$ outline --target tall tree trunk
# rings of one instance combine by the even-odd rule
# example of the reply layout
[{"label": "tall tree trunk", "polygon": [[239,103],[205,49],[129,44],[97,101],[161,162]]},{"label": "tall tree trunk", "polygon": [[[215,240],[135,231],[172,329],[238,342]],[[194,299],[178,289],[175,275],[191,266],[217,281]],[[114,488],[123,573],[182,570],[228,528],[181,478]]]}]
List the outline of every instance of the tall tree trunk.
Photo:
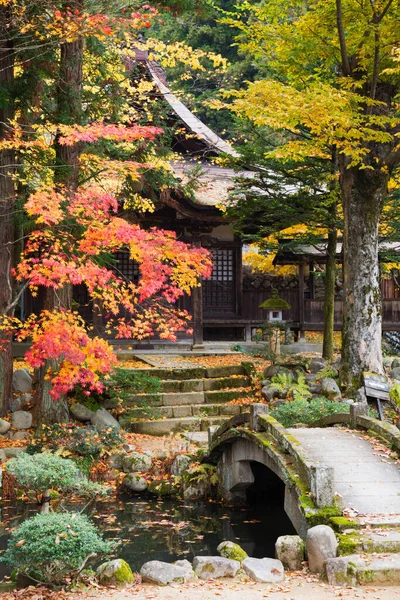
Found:
[{"label": "tall tree trunk", "polygon": [[[83,54],[83,39],[79,38],[74,41],[62,44],[60,50],[60,62],[56,93],[57,105],[57,122],[70,125],[81,123],[82,106],[81,101]],[[34,418],[35,424],[46,423],[58,423],[67,422],[69,418],[67,399],[64,395],[55,402],[49,394],[51,387],[47,379],[48,371],[57,366],[49,363],[37,373],[37,388],[35,402]],[[56,137],[55,146],[56,156],[54,180],[56,185],[64,190],[67,195],[72,195],[78,187],[79,161],[79,145],[63,146],[59,144]],[[46,309],[51,310],[61,308],[70,309],[72,302],[72,288],[69,284],[60,289],[46,294]],[[66,2],[64,8],[82,11],[84,6],[84,0],[71,0]]]},{"label": "tall tree trunk", "polygon": [[[323,353],[322,351],[323,358],[329,360],[333,358],[334,346],[334,319],[335,297],[336,267],[337,227],[333,225],[328,232],[327,257],[325,271],[324,309]],[[334,216],[336,216],[336,204],[333,206]]]},{"label": "tall tree trunk", "polygon": [[[0,154],[0,314],[5,314],[12,301],[12,283],[11,268],[13,264],[14,222],[14,183],[12,179],[15,158],[13,150],[2,150]],[[6,6],[0,6],[0,90],[2,90],[2,97],[0,101],[0,141],[11,133],[10,122],[14,116],[13,90],[14,56],[9,27],[11,19],[11,10]],[[2,333],[0,345],[0,415],[4,415],[8,412],[11,395],[12,371],[12,338]]]},{"label": "tall tree trunk", "polygon": [[370,169],[359,170],[347,168],[346,163],[341,166],[341,184],[344,213],[344,311],[342,349],[342,365],[340,375],[342,384],[351,394],[362,385],[362,371],[368,371],[383,374],[381,342],[382,332],[382,309],[379,272],[378,245],[378,229],[381,210],[387,187],[387,177],[384,173]]}]

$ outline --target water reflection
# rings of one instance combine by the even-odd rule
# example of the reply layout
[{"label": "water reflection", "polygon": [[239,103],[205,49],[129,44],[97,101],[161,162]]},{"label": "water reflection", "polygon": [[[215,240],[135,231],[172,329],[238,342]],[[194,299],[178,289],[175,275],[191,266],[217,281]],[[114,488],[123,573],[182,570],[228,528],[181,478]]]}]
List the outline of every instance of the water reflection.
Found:
[{"label": "water reflection", "polygon": [[[191,559],[196,555],[217,555],[216,548],[221,541],[230,540],[239,543],[249,555],[255,557],[274,556],[274,544],[279,535],[295,533],[292,525],[281,506],[256,505],[242,508],[228,508],[212,501],[195,504],[188,504],[178,500],[161,500],[141,497],[137,499],[126,497],[114,502],[99,502],[90,506],[86,511],[107,537],[121,541],[117,556],[125,559],[131,566],[133,570],[139,570],[143,563],[149,560],[160,560],[169,562],[183,558]],[[26,518],[38,512],[38,507],[20,502],[3,502],[3,520],[0,527],[0,549],[5,550],[10,531]],[[77,511],[85,505],[69,504],[63,508]],[[0,577],[10,573],[4,565],[0,565]]]}]

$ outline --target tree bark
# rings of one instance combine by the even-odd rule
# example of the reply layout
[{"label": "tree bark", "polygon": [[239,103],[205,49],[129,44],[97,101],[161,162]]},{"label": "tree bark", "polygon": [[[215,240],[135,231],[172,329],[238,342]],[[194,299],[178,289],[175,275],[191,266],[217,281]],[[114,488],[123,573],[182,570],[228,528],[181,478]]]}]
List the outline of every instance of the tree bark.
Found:
[{"label": "tree bark", "polygon": [[[322,354],[325,359],[329,360],[333,358],[334,346],[334,320],[335,298],[336,268],[337,227],[333,226],[328,230],[327,257],[325,271],[324,309],[323,353]],[[336,204],[333,209],[336,215]]]},{"label": "tree bark", "polygon": [[378,229],[381,209],[387,188],[387,175],[380,171],[369,169],[349,169],[343,160],[341,167],[341,183],[344,213],[344,315],[343,324],[341,382],[348,392],[353,393],[362,385],[362,372],[367,371],[383,374],[381,342],[382,330],[382,309],[379,272],[378,245]]},{"label": "tree bark", "polygon": [[[0,314],[5,314],[12,301],[13,286],[11,271],[13,264],[14,224],[14,183],[12,179],[15,158],[13,150],[2,150],[0,154]],[[0,141],[11,133],[10,122],[14,116],[13,90],[14,74],[14,55],[8,27],[11,20],[10,8],[6,6],[0,6],[0,87],[3,97],[0,103]],[[12,359],[12,335],[1,334],[0,349],[0,415],[3,416],[8,413],[11,396],[12,372],[13,368]]]},{"label": "tree bark", "polygon": [[[63,43],[60,49],[60,64],[56,90],[57,108],[57,122],[69,125],[81,123],[82,108],[81,99],[83,55],[83,39],[79,38],[71,42]],[[68,422],[69,414],[66,396],[61,396],[57,401],[53,400],[49,394],[51,386],[47,378],[49,369],[57,367],[48,362],[37,374],[38,385],[35,398],[34,421],[36,425],[43,423],[59,423]],[[54,177],[55,185],[60,188],[68,195],[73,195],[78,186],[79,164],[79,148],[77,144],[70,146],[59,145],[57,136],[55,143],[56,160]],[[51,310],[62,308],[70,310],[72,302],[72,286],[66,285],[62,289],[48,292],[46,296],[46,309]],[[65,3],[64,7],[82,12],[84,5],[84,0],[71,0]]]}]

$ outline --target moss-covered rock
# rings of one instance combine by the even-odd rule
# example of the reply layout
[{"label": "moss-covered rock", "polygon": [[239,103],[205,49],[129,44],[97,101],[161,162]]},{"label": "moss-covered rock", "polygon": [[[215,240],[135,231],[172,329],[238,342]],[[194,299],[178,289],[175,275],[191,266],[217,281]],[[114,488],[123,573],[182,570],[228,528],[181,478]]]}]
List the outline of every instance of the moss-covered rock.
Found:
[{"label": "moss-covered rock", "polygon": [[165,497],[177,495],[179,491],[179,486],[177,486],[173,480],[166,480],[160,479],[158,480],[154,480],[150,483],[148,487],[148,491],[160,497]]},{"label": "moss-covered rock", "polygon": [[217,550],[222,557],[234,560],[241,562],[248,557],[247,553],[237,544],[230,541],[225,541],[220,543]]},{"label": "moss-covered rock", "polygon": [[149,454],[145,453],[141,453],[133,452],[133,453],[125,456],[122,460],[122,468],[124,472],[129,473],[146,472],[151,468],[152,462],[152,458]]},{"label": "moss-covered rock", "polygon": [[121,588],[128,587],[134,583],[134,576],[128,563],[122,559],[116,559],[102,564],[97,568],[96,574],[101,585],[108,586],[113,586]]}]

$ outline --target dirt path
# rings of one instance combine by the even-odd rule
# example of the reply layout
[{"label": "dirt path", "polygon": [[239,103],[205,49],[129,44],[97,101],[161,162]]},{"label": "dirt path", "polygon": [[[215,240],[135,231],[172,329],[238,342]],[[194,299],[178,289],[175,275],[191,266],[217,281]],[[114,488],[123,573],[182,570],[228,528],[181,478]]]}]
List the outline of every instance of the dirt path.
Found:
[{"label": "dirt path", "polygon": [[[383,600],[400,600],[400,587],[381,587],[373,588],[369,587],[345,588],[333,587],[315,580],[315,578],[295,575],[287,578],[284,584],[270,585],[237,580],[232,581],[219,579],[213,582],[195,582],[183,585],[161,587],[148,585],[141,585],[129,590],[118,592],[104,589],[85,594],[84,597],[93,600],[220,600],[259,600],[267,598],[271,600],[332,600],[336,599]],[[71,600],[83,600],[81,594],[71,595]]]}]

